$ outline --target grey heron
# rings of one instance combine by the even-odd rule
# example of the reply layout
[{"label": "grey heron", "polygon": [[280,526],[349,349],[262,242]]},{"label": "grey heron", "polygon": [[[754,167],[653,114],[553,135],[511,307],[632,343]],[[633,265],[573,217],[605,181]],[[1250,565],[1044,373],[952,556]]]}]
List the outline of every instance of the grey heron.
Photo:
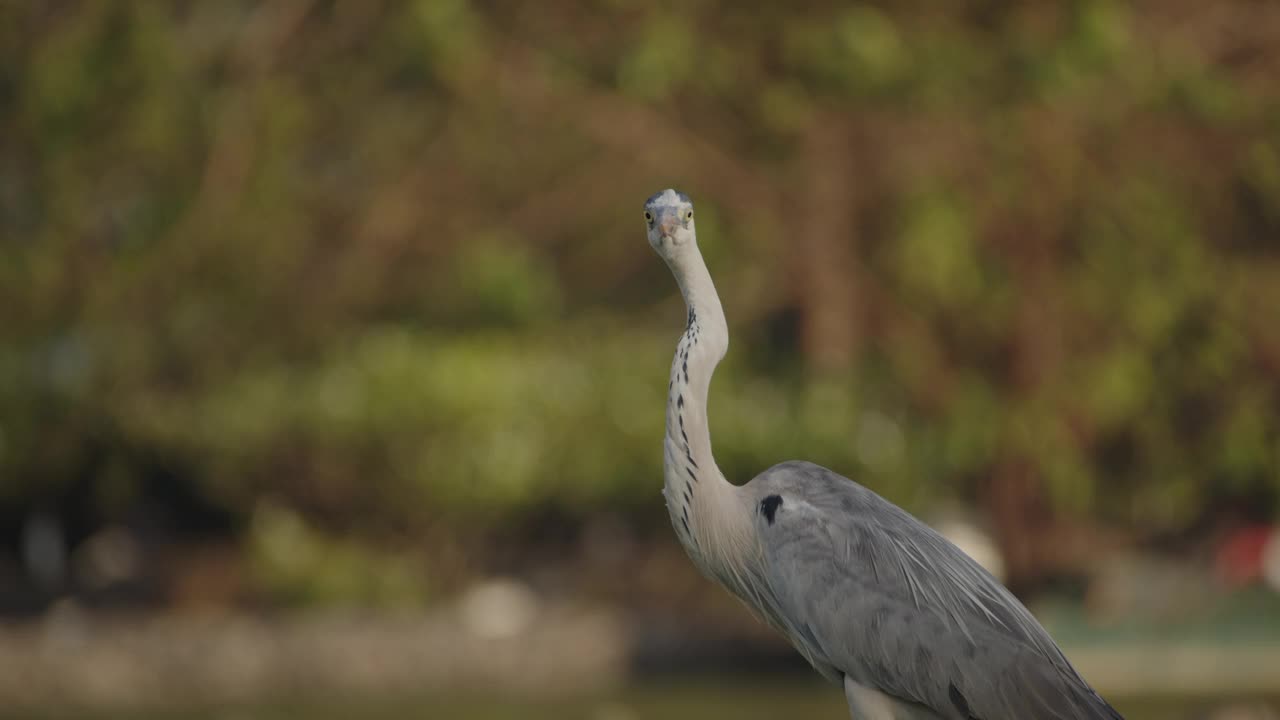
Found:
[{"label": "grey heron", "polygon": [[728,332],[722,306],[697,244],[693,204],[686,194],[668,188],[648,198],[643,209],[649,243],[671,269],[687,305],[687,323],[671,366],[664,443],[664,497],[678,538],[699,571],[727,588],[784,635],[822,676],[843,687],[853,720],[959,720],[1114,719],[1122,717],[1085,682],[1032,614],[988,572],[931,528],[874,492],[824,467],[801,461],[782,462],[741,486],[727,482],[712,457],[706,403],[711,374],[728,349]]}]

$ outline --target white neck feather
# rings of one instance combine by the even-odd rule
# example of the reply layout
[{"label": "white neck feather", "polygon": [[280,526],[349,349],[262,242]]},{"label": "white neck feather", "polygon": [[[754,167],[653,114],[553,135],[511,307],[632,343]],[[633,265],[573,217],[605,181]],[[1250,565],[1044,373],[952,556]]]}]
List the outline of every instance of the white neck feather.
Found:
[{"label": "white neck feather", "polygon": [[755,545],[750,512],[739,488],[729,483],[719,471],[712,454],[707,414],[707,398],[711,376],[728,348],[728,331],[723,310],[709,273],[696,244],[691,242],[673,251],[667,261],[681,289],[687,308],[687,326],[673,359],[669,385],[664,448],[665,496],[675,530],[682,544],[703,572],[739,591],[743,566]]}]

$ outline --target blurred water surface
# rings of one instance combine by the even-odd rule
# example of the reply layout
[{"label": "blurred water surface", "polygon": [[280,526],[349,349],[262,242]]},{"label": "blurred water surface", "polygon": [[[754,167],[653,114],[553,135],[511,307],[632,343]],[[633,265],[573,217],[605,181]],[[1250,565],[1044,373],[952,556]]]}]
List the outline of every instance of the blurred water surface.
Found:
[{"label": "blurred water surface", "polygon": [[[325,720],[332,718],[448,718],[452,720],[698,720],[709,718],[733,718],[737,720],[771,720],[778,717],[843,719],[847,716],[841,693],[818,681],[738,677],[681,683],[651,683],[609,693],[553,698],[482,694],[340,700],[303,699],[266,704],[194,710],[189,709],[117,714],[91,714],[71,713],[35,715],[43,720],[82,718],[90,720],[172,720],[180,717],[195,720],[275,720],[304,717]],[[1117,698],[1114,704],[1128,720],[1265,720],[1280,717],[1280,698],[1165,697],[1151,698]],[[0,718],[19,717],[0,712]]]}]

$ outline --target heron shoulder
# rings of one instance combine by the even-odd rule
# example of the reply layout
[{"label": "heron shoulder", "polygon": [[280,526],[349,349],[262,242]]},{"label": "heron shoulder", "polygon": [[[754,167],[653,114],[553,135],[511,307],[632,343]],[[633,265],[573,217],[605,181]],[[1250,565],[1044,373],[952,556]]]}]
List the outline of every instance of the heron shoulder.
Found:
[{"label": "heron shoulder", "polygon": [[825,495],[833,493],[852,492],[856,495],[869,491],[854,481],[827,468],[812,462],[800,460],[791,460],[779,463],[760,473],[748,485],[760,493],[792,492],[808,494]]},{"label": "heron shoulder", "polygon": [[790,460],[773,466],[761,473],[745,486],[752,501],[758,504],[773,495],[804,502],[816,511],[834,513],[845,516],[863,516],[870,514],[895,523],[920,523],[916,519],[886,499],[856,481],[818,464],[801,460]]}]

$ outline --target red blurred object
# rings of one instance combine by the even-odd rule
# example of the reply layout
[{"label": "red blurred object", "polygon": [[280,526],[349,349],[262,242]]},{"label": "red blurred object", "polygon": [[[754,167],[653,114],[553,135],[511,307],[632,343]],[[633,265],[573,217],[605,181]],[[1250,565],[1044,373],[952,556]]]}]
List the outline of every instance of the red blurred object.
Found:
[{"label": "red blurred object", "polygon": [[1219,547],[1215,555],[1214,566],[1216,573],[1226,584],[1237,587],[1254,583],[1262,578],[1264,556],[1268,543],[1277,529],[1272,525],[1252,525],[1237,529],[1228,534],[1225,540]]}]

